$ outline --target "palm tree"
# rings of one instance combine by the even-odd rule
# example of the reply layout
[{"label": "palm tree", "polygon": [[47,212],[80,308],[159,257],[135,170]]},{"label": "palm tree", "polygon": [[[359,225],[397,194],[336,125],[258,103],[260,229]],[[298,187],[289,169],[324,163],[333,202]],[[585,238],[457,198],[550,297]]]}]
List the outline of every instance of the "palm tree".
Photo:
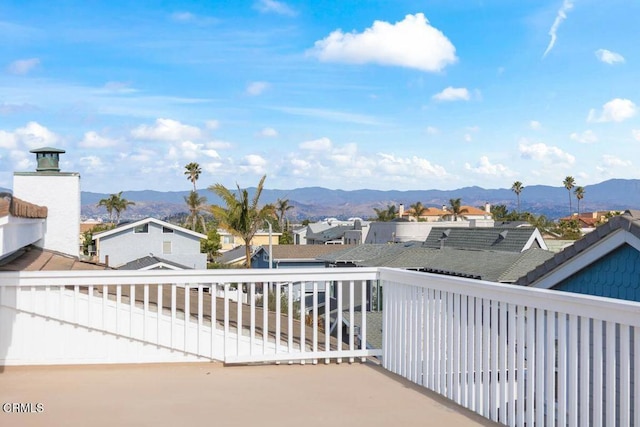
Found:
[{"label": "palm tree", "polygon": [[577,203],[578,215],[580,215],[580,202],[584,197],[585,191],[584,187],[580,186],[576,186],[578,187],[575,187],[574,193],[577,199]]},{"label": "palm tree", "polygon": [[262,192],[266,176],[265,174],[261,179],[251,200],[247,189],[241,189],[237,185],[237,193],[228,189],[221,184],[215,184],[208,189],[220,197],[226,206],[224,207],[216,205],[211,206],[211,212],[218,221],[221,227],[238,236],[244,240],[245,244],[246,267],[250,269],[251,263],[251,246],[252,240],[257,231],[264,223],[267,218],[272,218],[275,214],[275,209],[273,205],[266,205],[261,208],[258,207],[259,199]]},{"label": "palm tree", "polygon": [[418,201],[414,204],[410,205],[410,208],[413,210],[412,215],[413,216],[418,220],[422,214],[426,209],[422,204],[422,203]]},{"label": "palm tree", "polygon": [[382,222],[386,222],[391,221],[396,218],[397,214],[396,207],[395,205],[388,205],[386,209],[382,209],[374,208],[374,212],[375,211],[377,216],[376,220]]},{"label": "palm tree", "polygon": [[115,214],[116,223],[118,223],[122,212],[127,209],[128,205],[134,205],[135,203],[122,198],[122,191],[118,193],[110,194],[108,198],[100,199],[97,205],[98,207],[103,206],[105,207],[109,215],[109,221],[112,225],[114,222],[114,212]]},{"label": "palm tree", "polygon": [[511,189],[517,196],[517,209],[519,213],[520,211],[520,195],[524,188],[525,188],[522,183],[523,182],[517,181],[515,181],[512,186]]},{"label": "palm tree", "polygon": [[129,205],[135,205],[135,203],[126,199],[122,198],[122,191],[115,195],[110,195],[114,197],[114,202],[113,209],[115,212],[116,219],[116,223],[119,223],[121,214],[126,210]]},{"label": "palm tree", "polygon": [[277,199],[275,209],[277,213],[279,225],[281,230],[284,230],[284,224],[285,216],[287,211],[295,208],[295,206],[289,204],[289,199]]},{"label": "palm tree", "polygon": [[450,202],[451,212],[453,213],[454,217],[454,221],[457,221],[459,216],[463,213],[468,212],[467,208],[462,208],[461,203],[461,198],[458,198],[454,199],[450,199],[449,204]]},{"label": "palm tree", "polygon": [[196,162],[191,162],[185,165],[185,170],[184,175],[186,175],[188,180],[193,183],[193,191],[196,192],[196,182],[199,178],[199,177],[202,172],[200,165]]},{"label": "palm tree", "polygon": [[207,200],[205,196],[201,196],[195,191],[191,191],[189,196],[184,196],[185,203],[186,203],[189,209],[189,214],[185,221],[185,227],[191,222],[191,229],[196,232],[196,226],[199,220],[202,223],[203,231],[206,235],[207,231],[205,222],[203,214],[201,216],[201,212],[206,210],[206,204]]},{"label": "palm tree", "polygon": [[569,196],[569,208],[570,206],[569,216],[573,215],[572,214],[571,192],[571,190],[575,185],[575,180],[572,176],[568,176],[564,179],[563,183],[564,187],[568,190]]}]

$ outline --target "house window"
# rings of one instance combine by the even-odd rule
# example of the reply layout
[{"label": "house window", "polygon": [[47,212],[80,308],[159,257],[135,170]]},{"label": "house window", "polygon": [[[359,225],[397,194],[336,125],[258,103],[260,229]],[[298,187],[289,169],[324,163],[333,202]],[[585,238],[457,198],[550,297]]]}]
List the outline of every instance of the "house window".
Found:
[{"label": "house window", "polygon": [[148,229],[149,227],[148,223],[144,223],[146,224],[139,225],[135,227],[134,228],[134,233],[148,233]]},{"label": "house window", "polygon": [[163,241],[163,254],[171,254],[172,252],[172,242],[170,241]]},{"label": "house window", "polygon": [[228,235],[230,236],[223,236],[223,243],[226,244],[233,244],[234,242],[234,236],[232,235]]},{"label": "house window", "polygon": [[162,229],[162,233],[174,233],[174,230],[171,228],[163,226]]},{"label": "house window", "polygon": [[264,262],[268,262],[269,261],[269,257],[268,253],[264,252],[263,255],[263,260]]}]

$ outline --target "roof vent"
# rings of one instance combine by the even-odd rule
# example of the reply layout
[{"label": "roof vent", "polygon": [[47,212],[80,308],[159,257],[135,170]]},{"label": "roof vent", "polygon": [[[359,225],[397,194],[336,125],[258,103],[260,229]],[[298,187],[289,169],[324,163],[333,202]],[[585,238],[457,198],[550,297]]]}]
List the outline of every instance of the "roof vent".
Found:
[{"label": "roof vent", "polygon": [[499,233],[498,240],[502,240],[506,239],[507,233],[508,235],[508,230],[504,230]]},{"label": "roof vent", "polygon": [[59,163],[59,155],[66,152],[65,150],[49,147],[45,147],[29,151],[36,154],[37,164],[36,172],[60,172]]}]

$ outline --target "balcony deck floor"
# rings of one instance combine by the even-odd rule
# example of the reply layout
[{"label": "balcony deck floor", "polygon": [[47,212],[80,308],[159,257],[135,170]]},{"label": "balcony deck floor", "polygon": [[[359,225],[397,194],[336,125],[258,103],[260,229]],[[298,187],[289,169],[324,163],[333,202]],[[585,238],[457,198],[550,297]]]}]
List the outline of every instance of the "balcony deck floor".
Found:
[{"label": "balcony deck floor", "polygon": [[217,363],[196,363],[192,364],[168,364],[31,367],[0,367],[0,403],[42,403],[44,411],[40,413],[4,413],[0,407],[0,425],[23,426],[103,426],[136,425],[171,426],[175,425],[262,426],[390,426],[497,425],[441,397],[388,372],[376,364],[286,365],[227,366]]}]

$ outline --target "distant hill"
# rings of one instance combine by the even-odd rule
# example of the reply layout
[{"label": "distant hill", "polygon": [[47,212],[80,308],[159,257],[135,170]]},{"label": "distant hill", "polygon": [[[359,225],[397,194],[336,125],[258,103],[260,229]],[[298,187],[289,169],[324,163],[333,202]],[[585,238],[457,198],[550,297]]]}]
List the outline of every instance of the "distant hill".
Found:
[{"label": "distant hill", "polygon": [[[481,206],[487,201],[493,205],[504,204],[510,209],[516,209],[516,195],[509,189],[486,189],[475,186],[451,190],[380,191],[367,189],[347,191],[343,190],[333,190],[320,187],[308,187],[289,190],[269,189],[262,190],[261,203],[272,203],[279,199],[287,199],[296,208],[288,212],[291,218],[304,219],[319,219],[327,217],[336,217],[340,218],[357,217],[369,218],[375,216],[374,208],[385,208],[389,205],[403,203],[406,207],[419,201],[426,206],[437,206],[448,205],[451,198],[461,198],[464,205]],[[585,186],[585,197],[581,202],[581,211],[606,210],[623,210],[633,208],[640,208],[640,180],[611,179],[598,184]],[[136,203],[124,213],[129,218],[136,218],[148,216],[163,217],[186,211],[184,199],[190,191],[174,192],[146,191],[123,191],[123,197]],[[569,195],[565,188],[540,185],[526,186],[521,195],[521,210],[544,215],[554,219],[567,215]],[[106,216],[104,209],[95,207],[99,200],[109,195],[104,193],[82,192],[82,215],[89,217]],[[207,197],[208,203],[218,204],[222,201],[209,190],[200,190],[198,194]],[[574,212],[576,209],[576,199],[571,193]],[[251,194],[256,188],[249,188]]]}]

